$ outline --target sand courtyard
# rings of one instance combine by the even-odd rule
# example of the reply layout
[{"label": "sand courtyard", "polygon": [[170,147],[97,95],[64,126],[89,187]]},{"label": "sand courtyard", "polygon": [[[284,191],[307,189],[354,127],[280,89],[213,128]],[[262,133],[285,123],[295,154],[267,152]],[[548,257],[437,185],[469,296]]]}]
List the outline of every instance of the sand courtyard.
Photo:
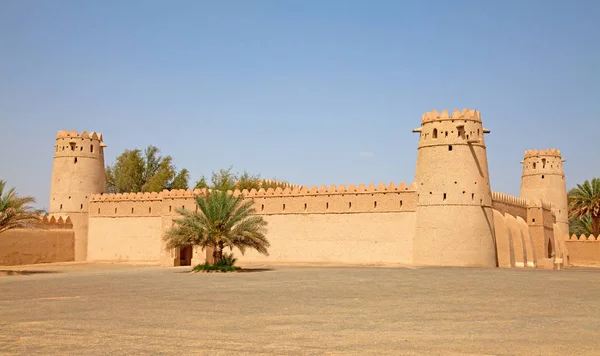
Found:
[{"label": "sand courtyard", "polygon": [[192,274],[189,267],[167,268],[139,265],[67,263],[13,267],[27,274],[0,277],[0,355],[9,355],[367,355],[600,355],[600,269],[570,269],[563,271],[520,269],[430,268],[277,266],[265,270],[255,265],[253,272],[226,274]]}]

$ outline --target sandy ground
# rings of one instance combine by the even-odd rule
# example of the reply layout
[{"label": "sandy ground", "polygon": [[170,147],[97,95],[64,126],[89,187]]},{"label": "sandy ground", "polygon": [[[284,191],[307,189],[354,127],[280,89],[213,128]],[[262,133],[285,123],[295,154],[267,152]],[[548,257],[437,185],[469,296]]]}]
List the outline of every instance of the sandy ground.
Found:
[{"label": "sandy ground", "polygon": [[142,265],[65,263],[61,264],[10,267],[27,274],[0,277],[0,355],[355,355],[600,355],[600,269],[570,269],[563,271],[520,269],[396,268],[276,266],[272,269],[230,274],[192,274],[189,267],[169,268]]}]

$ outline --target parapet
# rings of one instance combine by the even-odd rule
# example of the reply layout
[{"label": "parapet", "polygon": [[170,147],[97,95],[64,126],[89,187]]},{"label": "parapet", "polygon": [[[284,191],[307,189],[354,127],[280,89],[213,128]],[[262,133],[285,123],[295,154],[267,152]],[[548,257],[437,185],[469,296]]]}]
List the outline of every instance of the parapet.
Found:
[{"label": "parapet", "polygon": [[582,234],[582,235],[578,237],[577,235],[573,234],[570,238],[571,241],[587,241],[600,242],[600,236],[598,236],[598,240],[594,235],[585,236],[587,235]]},{"label": "parapet", "polygon": [[36,227],[50,229],[63,228],[68,229],[72,228],[72,221],[68,215],[62,215],[54,214],[52,215],[41,215],[38,221],[34,222],[34,226]]},{"label": "parapet", "polygon": [[525,159],[529,158],[534,157],[546,156],[561,157],[561,151],[557,149],[542,149],[539,151],[535,149],[531,150],[527,150],[524,155]]},{"label": "parapet", "polygon": [[162,199],[161,193],[153,192],[147,192],[143,193],[129,193],[93,194],[89,195],[89,201],[93,202],[110,201],[135,201],[158,200]]},{"label": "parapet", "polygon": [[502,193],[492,191],[492,200],[495,202],[526,208],[528,207],[528,203],[527,203],[526,199]]},{"label": "parapet", "polygon": [[88,132],[84,130],[80,134],[75,130],[70,131],[70,132],[66,130],[62,130],[57,133],[56,139],[69,138],[81,138],[86,139],[97,140],[101,142],[103,142],[103,137],[101,133],[92,132],[88,133]]},{"label": "parapet", "polygon": [[[414,182],[409,185],[403,182],[398,185],[393,182],[388,185],[382,182],[377,187],[372,183],[367,186],[360,184],[356,186],[353,184],[346,186],[342,184],[338,186],[334,185],[327,186],[323,185],[319,188],[315,186],[310,187],[306,186],[289,186],[282,189],[281,187],[264,189],[241,190],[228,191],[228,193],[237,196],[242,195],[246,197],[287,196],[331,194],[356,193],[395,192],[395,193],[416,191],[417,186]],[[190,198],[199,195],[207,194],[210,190],[205,188],[201,189],[187,190],[183,189],[165,190],[159,193],[155,192],[147,193],[126,193],[94,194],[89,195],[89,202],[114,201],[131,201],[160,200],[166,198]]]},{"label": "parapet", "polygon": [[454,110],[450,116],[446,109],[442,110],[441,114],[436,110],[431,111],[426,113],[422,115],[422,123],[433,122],[431,121],[454,120],[465,120],[481,122],[481,116],[479,111],[475,110],[470,110],[466,108],[461,111],[457,109]]}]

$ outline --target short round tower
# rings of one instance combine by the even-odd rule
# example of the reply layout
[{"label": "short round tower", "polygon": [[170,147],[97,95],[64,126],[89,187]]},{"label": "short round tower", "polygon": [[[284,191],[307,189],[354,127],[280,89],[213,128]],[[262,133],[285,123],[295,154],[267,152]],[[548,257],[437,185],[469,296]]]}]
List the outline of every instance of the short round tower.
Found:
[{"label": "short round tower", "polygon": [[483,128],[479,111],[465,109],[462,111],[454,110],[451,117],[445,109],[441,114],[434,110],[423,115],[421,127],[412,131],[420,133],[415,182],[417,183],[418,199],[413,250],[413,264],[418,265],[443,266],[465,266],[496,267],[496,258],[491,193],[484,135],[490,132]]},{"label": "short round tower", "polygon": [[83,132],[79,134],[75,131],[59,131],[56,138],[50,195],[49,213],[67,215],[71,218],[75,232],[75,261],[85,260],[87,255],[88,195],[103,193],[105,188],[104,153],[104,145],[101,134]]},{"label": "short round tower", "polygon": [[552,204],[552,209],[556,217],[556,223],[560,228],[562,232],[561,236],[568,236],[569,229],[568,214],[568,204],[566,184],[563,166],[564,161],[559,150],[555,149],[543,149],[539,151],[535,150],[530,150],[525,152],[525,156],[522,162],[523,166],[520,194],[522,198],[533,201],[537,201],[542,200]]}]

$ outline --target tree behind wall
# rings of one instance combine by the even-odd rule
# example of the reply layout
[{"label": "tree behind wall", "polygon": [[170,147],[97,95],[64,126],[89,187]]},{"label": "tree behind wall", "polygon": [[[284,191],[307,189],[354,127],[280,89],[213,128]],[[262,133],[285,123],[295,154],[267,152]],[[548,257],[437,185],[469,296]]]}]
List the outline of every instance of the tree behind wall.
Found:
[{"label": "tree behind wall", "polygon": [[262,179],[260,175],[251,174],[245,171],[241,174],[233,173],[232,171],[233,167],[231,166],[226,169],[221,169],[217,172],[213,172],[209,183],[207,178],[203,176],[195,183],[195,188],[198,189],[208,188],[214,190],[225,191],[237,189],[242,190],[247,189],[249,192],[252,188],[258,190],[261,188],[267,189],[272,187],[274,189],[278,187],[284,188],[290,185],[284,181]]},{"label": "tree behind wall", "polygon": [[582,229],[586,227],[586,221],[587,223],[587,229],[591,228],[591,233],[596,236],[600,235],[600,178],[594,178],[590,181],[586,181],[582,184],[578,184],[576,188],[571,189],[568,194],[569,204],[569,209],[571,233],[575,233],[574,228]]},{"label": "tree behind wall", "polygon": [[0,233],[7,230],[15,228],[31,227],[33,222],[38,220],[43,211],[35,209],[29,205],[35,203],[35,198],[28,196],[19,196],[14,188],[7,189],[5,181],[0,180]]},{"label": "tree behind wall", "polygon": [[106,167],[106,193],[116,193],[159,192],[165,189],[188,189],[189,173],[188,169],[183,169],[177,172],[172,160],[171,156],[160,157],[160,150],[154,146],[148,146],[143,152],[139,149],[129,150],[125,150],[122,154],[118,156],[114,164]]}]

